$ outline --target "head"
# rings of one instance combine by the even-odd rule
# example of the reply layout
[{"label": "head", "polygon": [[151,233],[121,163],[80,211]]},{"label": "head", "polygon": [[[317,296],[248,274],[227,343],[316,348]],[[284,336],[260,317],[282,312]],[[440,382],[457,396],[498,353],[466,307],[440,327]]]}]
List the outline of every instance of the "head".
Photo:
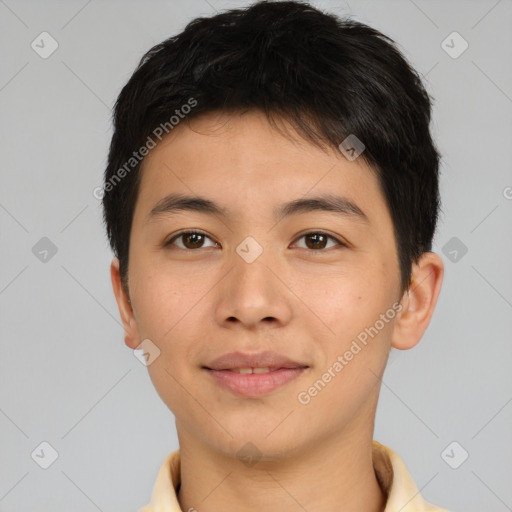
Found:
[{"label": "head", "polygon": [[[175,415],[182,432],[228,454],[253,438],[270,458],[319,440],[318,435],[328,436],[363,425],[370,429],[378,393],[378,378],[383,373],[390,347],[411,348],[419,341],[430,320],[442,282],[442,262],[431,250],[439,208],[438,174],[439,156],[430,134],[431,101],[418,76],[388,37],[361,23],[336,18],[299,2],[260,2],[246,8],[194,20],[180,33],[149,50],[118,97],[114,114],[114,129],[105,176],[103,201],[105,225],[115,257],[111,268],[113,285],[125,329],[125,343],[133,349],[148,338],[161,353],[148,368],[156,388]],[[211,383],[207,365],[228,352],[276,351],[303,366],[299,377],[269,394],[241,397]],[[291,397],[298,412],[270,438],[264,436],[280,422]],[[333,363],[349,350],[353,354],[341,369]],[[209,407],[208,412],[189,399],[191,395]],[[316,390],[296,398],[321,378]],[[291,436],[297,421],[305,428]],[[342,405],[333,411],[330,404],[337,401]],[[223,416],[223,426],[212,419]]]}]

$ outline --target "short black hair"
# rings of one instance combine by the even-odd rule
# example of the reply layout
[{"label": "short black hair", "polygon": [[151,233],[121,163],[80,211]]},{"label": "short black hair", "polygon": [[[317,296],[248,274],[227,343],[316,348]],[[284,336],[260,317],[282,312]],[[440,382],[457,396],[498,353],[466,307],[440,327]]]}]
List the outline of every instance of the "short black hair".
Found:
[{"label": "short black hair", "polygon": [[343,19],[298,1],[259,1],[245,8],[228,10],[210,17],[192,19],[182,32],[154,46],[142,58],[133,74],[120,93],[114,108],[113,119],[114,129],[105,172],[102,196],[104,221],[112,250],[120,262],[120,274],[126,290],[131,226],[140,182],[140,166],[147,149],[178,123],[214,110],[232,113],[255,109],[265,113],[270,123],[276,127],[276,119],[287,120],[304,139],[322,148],[337,148],[350,135],[355,135],[366,147],[360,156],[377,175],[393,221],[403,292],[411,285],[412,266],[424,252],[430,251],[440,208],[438,177],[440,157],[430,134],[432,99],[426,91],[418,74],[407,61],[391,38],[368,26],[347,17]]}]

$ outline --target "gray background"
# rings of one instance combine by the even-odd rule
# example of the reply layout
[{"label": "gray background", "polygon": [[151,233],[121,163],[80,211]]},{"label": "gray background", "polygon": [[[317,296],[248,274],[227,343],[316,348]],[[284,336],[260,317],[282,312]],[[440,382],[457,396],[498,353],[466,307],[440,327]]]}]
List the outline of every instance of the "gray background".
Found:
[{"label": "gray background", "polygon": [[[0,87],[1,151],[0,226],[0,511],[134,511],[148,502],[158,470],[165,456],[177,447],[174,419],[153,388],[146,369],[123,343],[123,333],[111,288],[109,270],[111,256],[101,223],[100,203],[92,193],[101,183],[111,131],[110,112],[116,97],[145,50],[182,29],[193,17],[250,3],[207,0],[141,2],[57,1],[47,2],[0,0]],[[368,23],[395,39],[415,67],[425,76],[427,87],[436,99],[433,130],[443,156],[442,183],[443,209],[435,246],[446,264],[445,280],[435,316],[421,343],[411,351],[393,352],[383,382],[374,438],[400,453],[425,498],[454,512],[512,511],[512,384],[511,379],[512,277],[511,262],[512,178],[511,168],[512,102],[512,1],[311,1],[316,6]],[[60,46],[45,60],[30,47],[42,31],[48,31]],[[455,30],[470,44],[458,58],[451,58],[441,43]],[[39,466],[52,455],[44,440],[59,454],[48,470]],[[462,48],[460,39],[447,40],[453,54]],[[42,252],[48,245],[49,238],[58,252]]]}]

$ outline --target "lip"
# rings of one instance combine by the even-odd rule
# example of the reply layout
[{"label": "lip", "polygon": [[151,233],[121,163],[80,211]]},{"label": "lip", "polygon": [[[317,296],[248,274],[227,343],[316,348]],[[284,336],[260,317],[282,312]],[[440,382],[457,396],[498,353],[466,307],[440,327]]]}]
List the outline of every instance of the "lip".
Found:
[{"label": "lip", "polygon": [[[265,395],[294,380],[309,368],[307,365],[292,360],[272,351],[266,351],[253,354],[247,354],[236,352],[226,354],[216,359],[202,368],[210,374],[215,381],[238,396],[255,397]],[[269,368],[270,372],[264,373],[241,374],[230,370],[243,368]]]}]

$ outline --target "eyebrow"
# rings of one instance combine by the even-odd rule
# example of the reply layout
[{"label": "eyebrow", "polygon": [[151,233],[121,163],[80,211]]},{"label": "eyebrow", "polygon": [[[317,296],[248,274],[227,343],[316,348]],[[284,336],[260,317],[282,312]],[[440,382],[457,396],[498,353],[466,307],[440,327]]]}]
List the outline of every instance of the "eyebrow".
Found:
[{"label": "eyebrow", "polygon": [[[356,204],[344,197],[328,194],[313,197],[296,199],[281,205],[274,210],[273,214],[276,221],[280,221],[284,218],[297,214],[315,211],[320,211],[333,212],[346,217],[351,217],[370,223],[367,216]],[[198,212],[225,218],[229,218],[229,210],[223,207],[211,200],[200,196],[190,196],[173,193],[159,200],[149,213],[147,217],[147,222],[162,215],[166,215],[184,211]]]}]

